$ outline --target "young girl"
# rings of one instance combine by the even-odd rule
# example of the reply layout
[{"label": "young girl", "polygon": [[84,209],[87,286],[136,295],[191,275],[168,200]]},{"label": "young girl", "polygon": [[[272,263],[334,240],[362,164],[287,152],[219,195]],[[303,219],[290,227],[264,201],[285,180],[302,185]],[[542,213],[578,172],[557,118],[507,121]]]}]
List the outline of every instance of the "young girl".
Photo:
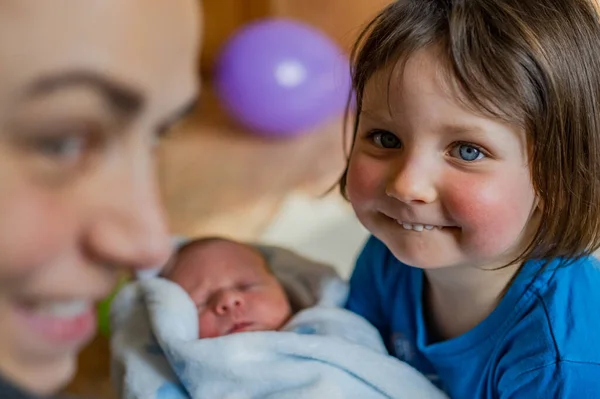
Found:
[{"label": "young girl", "polygon": [[372,232],[353,273],[348,308],[367,318],[378,328],[392,354],[414,366],[455,398],[589,398],[600,393],[600,267],[590,254],[600,246],[600,22],[593,2],[582,0],[397,0],[381,12],[362,33],[353,55],[353,81],[358,101],[352,151],[341,185],[361,222]]}]

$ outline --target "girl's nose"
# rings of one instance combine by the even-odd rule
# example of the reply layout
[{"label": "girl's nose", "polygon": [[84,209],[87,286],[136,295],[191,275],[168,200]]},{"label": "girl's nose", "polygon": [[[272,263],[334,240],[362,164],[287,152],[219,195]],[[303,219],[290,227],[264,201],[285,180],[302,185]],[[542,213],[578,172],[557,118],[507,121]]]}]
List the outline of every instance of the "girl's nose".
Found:
[{"label": "girl's nose", "polygon": [[423,162],[418,162],[413,159],[406,159],[392,173],[386,185],[386,194],[390,197],[407,204],[425,204],[435,202],[439,196],[434,181],[433,171]]}]

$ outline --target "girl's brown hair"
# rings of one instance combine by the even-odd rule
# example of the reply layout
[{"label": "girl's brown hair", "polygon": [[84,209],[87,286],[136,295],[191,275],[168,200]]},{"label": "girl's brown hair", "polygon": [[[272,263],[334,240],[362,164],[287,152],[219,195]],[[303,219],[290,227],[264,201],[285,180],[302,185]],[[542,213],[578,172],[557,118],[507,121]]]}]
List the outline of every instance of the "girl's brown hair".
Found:
[{"label": "girl's brown hair", "polygon": [[[442,60],[465,102],[483,114],[522,126],[526,133],[533,184],[541,204],[541,223],[529,246],[516,261],[534,258],[548,260],[557,258],[576,259],[590,254],[600,247],[600,26],[597,4],[590,0],[396,0],[378,14],[362,31],[352,51],[352,76],[356,105],[353,133],[355,137],[361,113],[364,87],[374,73],[390,66],[402,67],[408,58],[417,51],[429,47],[439,49]],[[347,168],[339,182],[345,196]]]}]

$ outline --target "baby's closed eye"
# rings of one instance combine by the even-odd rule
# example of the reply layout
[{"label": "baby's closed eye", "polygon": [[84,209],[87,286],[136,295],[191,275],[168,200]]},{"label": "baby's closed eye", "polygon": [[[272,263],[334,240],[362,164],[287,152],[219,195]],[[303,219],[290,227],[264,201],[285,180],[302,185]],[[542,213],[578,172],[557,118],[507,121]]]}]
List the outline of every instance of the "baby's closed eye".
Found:
[{"label": "baby's closed eye", "polygon": [[197,301],[196,303],[196,307],[199,309],[201,309],[207,306],[208,302],[207,300],[203,300],[201,301]]},{"label": "baby's closed eye", "polygon": [[210,302],[213,295],[210,293],[203,293],[197,295],[193,297],[192,298],[198,309],[201,309],[209,305],[209,301]]},{"label": "baby's closed eye", "polygon": [[251,290],[252,289],[257,288],[261,285],[260,282],[254,281],[252,282],[248,282],[239,284],[237,287],[238,290],[243,291]]}]

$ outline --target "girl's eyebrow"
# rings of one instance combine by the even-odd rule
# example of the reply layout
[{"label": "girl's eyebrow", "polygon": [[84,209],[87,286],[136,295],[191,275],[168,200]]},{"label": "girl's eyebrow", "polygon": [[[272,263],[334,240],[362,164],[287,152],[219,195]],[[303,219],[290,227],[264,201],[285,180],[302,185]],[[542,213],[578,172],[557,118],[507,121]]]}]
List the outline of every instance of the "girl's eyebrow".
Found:
[{"label": "girl's eyebrow", "polygon": [[445,133],[457,135],[466,134],[485,135],[485,130],[481,127],[476,125],[462,124],[445,124],[441,126],[440,130]]},{"label": "girl's eyebrow", "polygon": [[382,110],[378,108],[364,108],[362,109],[361,110],[361,117],[366,117],[373,120],[383,120],[388,121],[392,119],[390,113],[389,115],[389,110],[386,109],[383,113]]}]

